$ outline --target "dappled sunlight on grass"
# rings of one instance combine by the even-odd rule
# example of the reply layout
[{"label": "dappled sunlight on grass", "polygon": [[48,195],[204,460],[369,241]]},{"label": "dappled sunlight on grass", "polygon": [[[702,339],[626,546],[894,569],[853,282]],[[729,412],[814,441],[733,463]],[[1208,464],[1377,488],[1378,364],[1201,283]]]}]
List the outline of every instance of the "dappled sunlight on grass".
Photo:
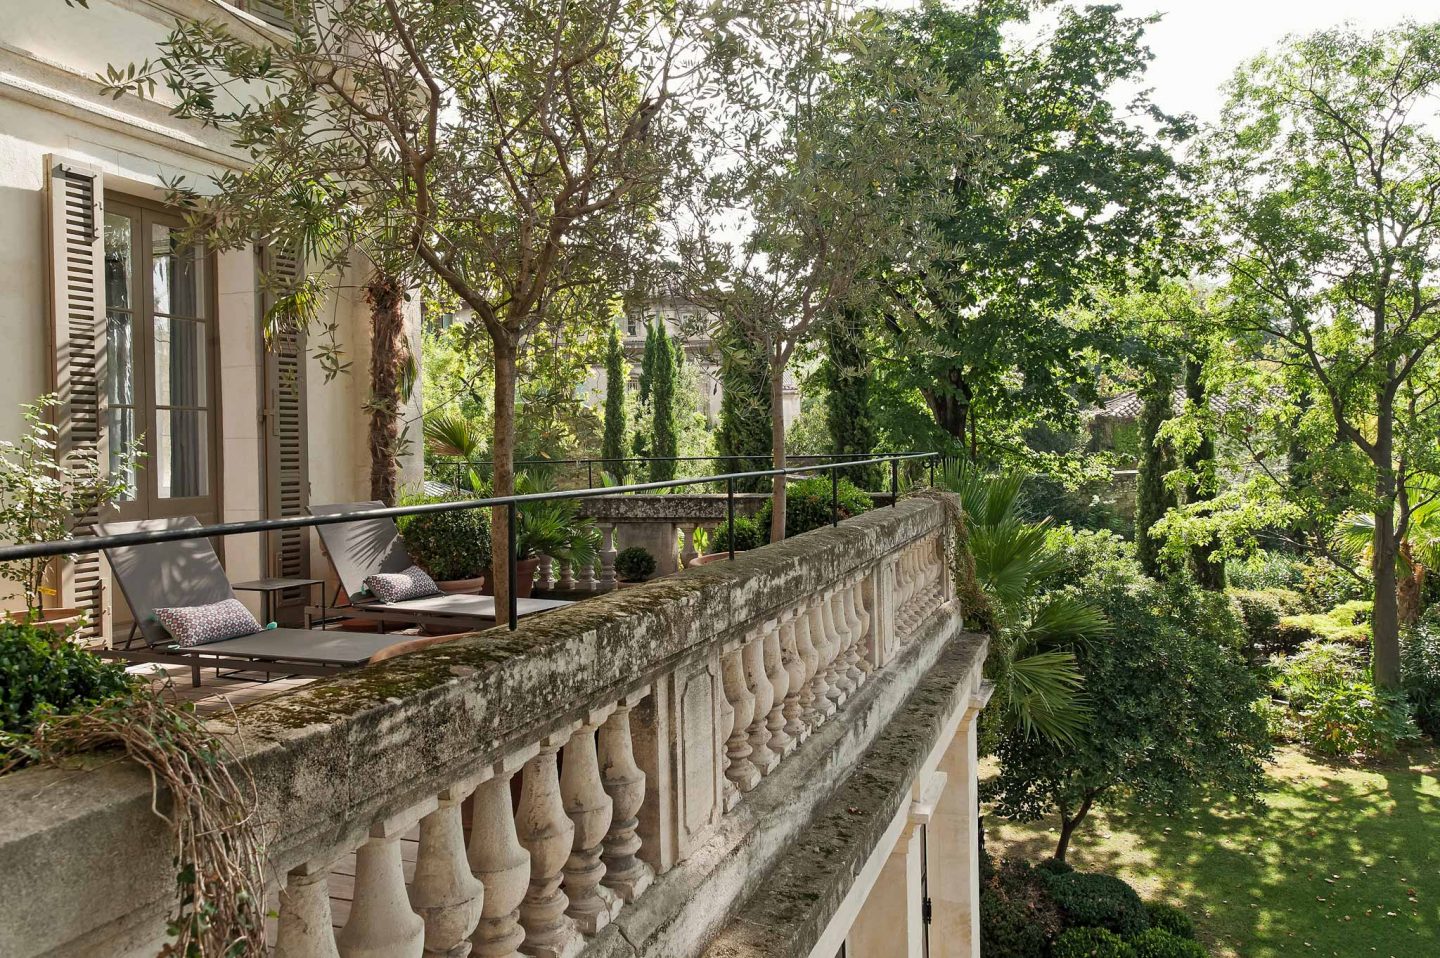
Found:
[{"label": "dappled sunlight on grass", "polygon": [[[1200,934],[1216,955],[1252,958],[1287,955],[1422,957],[1440,954],[1440,790],[1434,749],[1417,749],[1399,761],[1367,768],[1322,764],[1292,749],[1281,749],[1270,771],[1271,784],[1261,808],[1225,804],[1173,818],[1123,809],[1093,814],[1072,843],[1070,861],[1080,869],[1114,873],[1132,882],[1144,898],[1174,903],[1195,916]],[[1034,858],[1052,854],[1057,833],[1050,820],[1020,827],[986,815],[987,842],[993,854]]]}]

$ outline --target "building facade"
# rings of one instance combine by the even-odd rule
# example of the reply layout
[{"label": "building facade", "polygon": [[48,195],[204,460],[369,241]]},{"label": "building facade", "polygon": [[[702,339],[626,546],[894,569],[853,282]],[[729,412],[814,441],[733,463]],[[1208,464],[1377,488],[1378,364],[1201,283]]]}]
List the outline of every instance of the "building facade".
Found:
[{"label": "building facade", "polygon": [[[207,250],[179,244],[179,211],[166,207],[163,182],[180,175],[195,184],[244,162],[221,132],[171,117],[163,88],[154,100],[100,97],[98,75],[110,67],[151,59],[177,17],[226,19],[238,31],[259,34],[281,29],[274,4],[254,4],[254,14],[217,0],[91,0],[89,7],[2,0],[0,9],[0,219],[7,227],[0,263],[9,293],[0,304],[6,347],[0,359],[0,438],[13,439],[23,427],[20,406],[52,391],[61,394],[60,425],[68,442],[98,446],[102,462],[132,441],[142,450],[129,497],[109,519],[193,515],[206,523],[303,513],[308,503],[368,499],[364,371],[368,364],[368,309],[361,296],[340,294],[326,307],[355,371],[328,382],[298,336],[265,338],[260,273],[295,267],[272,249]],[[305,535],[235,538],[225,544],[223,558],[233,578],[310,571],[311,544]],[[97,560],[82,560],[62,578],[60,602],[85,609],[95,631],[108,632],[128,615]],[[419,461],[413,457],[403,465],[406,478],[419,478]]]}]

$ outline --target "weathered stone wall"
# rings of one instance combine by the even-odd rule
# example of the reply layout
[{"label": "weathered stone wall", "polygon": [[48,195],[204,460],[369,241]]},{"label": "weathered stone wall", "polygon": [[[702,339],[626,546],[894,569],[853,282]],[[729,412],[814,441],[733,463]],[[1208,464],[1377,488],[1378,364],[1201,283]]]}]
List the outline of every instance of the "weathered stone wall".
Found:
[{"label": "weathered stone wall", "polygon": [[[556,954],[573,954],[586,941],[598,954],[693,954],[739,905],[748,878],[769,867],[924,675],[960,629],[943,558],[944,515],[934,502],[908,501],[805,536],[522,622],[518,631],[491,630],[300,689],[211,724],[242,760],[255,785],[273,882],[289,884],[280,905],[282,934],[295,910],[324,900],[304,891],[338,859],[360,849],[353,915],[373,907],[372,924],[413,938],[412,912],[378,893],[399,867],[398,837],[420,820],[422,832],[459,819],[459,803],[485,781],[503,785],[522,767],[526,784],[518,808],[500,808],[503,835],[529,852],[524,934],[557,936]],[[150,813],[148,778],[123,762],[98,760],[76,770],[25,770],[0,781],[0,955],[119,955],[152,953],[174,888],[163,823]],[[536,917],[553,903],[547,861],[564,861],[573,839],[577,855],[603,816],[598,833],[617,848],[638,838],[643,869],[656,878],[626,886],[633,896],[605,905],[605,918],[559,918],[555,928]],[[611,776],[633,750],[644,796],[628,825],[609,816],[634,787]],[[739,775],[751,742],[776,744],[774,760],[751,780]],[[766,817],[759,795],[774,805],[803,780],[807,794],[784,815]],[[830,717],[800,713],[796,689],[817,690],[816,703],[832,702]],[[783,765],[778,725],[812,740]],[[481,918],[477,937],[518,932],[508,914]],[[480,875],[491,843],[471,840],[470,865]],[[584,868],[563,879],[572,899],[587,890]],[[764,711],[736,729],[735,717],[767,695]],[[786,669],[806,680],[781,701]],[[507,885],[497,877],[485,900],[498,901]],[[563,747],[567,775],[556,781],[556,753]],[[326,954],[324,945],[298,947],[286,954]],[[378,921],[380,909],[398,907],[394,921]],[[675,916],[698,907],[703,911],[676,925]],[[354,934],[340,953],[357,953]],[[575,770],[599,768],[589,780]],[[811,622],[813,643],[800,631]]]}]

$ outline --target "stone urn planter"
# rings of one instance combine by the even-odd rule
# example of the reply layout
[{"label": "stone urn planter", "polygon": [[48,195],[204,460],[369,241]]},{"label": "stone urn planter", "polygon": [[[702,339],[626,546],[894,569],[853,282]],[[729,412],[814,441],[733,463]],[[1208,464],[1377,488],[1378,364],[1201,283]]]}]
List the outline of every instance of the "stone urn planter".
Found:
[{"label": "stone urn planter", "polygon": [[486,594],[486,590],[490,587],[488,571],[482,575],[471,578],[452,580],[437,580],[436,585],[442,593],[451,594]]}]

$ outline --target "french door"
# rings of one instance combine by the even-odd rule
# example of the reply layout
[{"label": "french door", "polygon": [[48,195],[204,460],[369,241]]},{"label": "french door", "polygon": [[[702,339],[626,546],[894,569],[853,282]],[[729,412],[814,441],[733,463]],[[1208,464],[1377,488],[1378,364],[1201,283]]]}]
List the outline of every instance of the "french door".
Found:
[{"label": "french door", "polygon": [[121,519],[159,518],[195,515],[203,524],[219,519],[215,307],[211,261],[202,248],[181,241],[183,222],[173,214],[121,197],[106,196],[104,219],[104,273],[106,316],[106,430],[112,472],[121,472],[123,448],[136,447],[142,455],[124,471],[130,491],[118,510]]}]

